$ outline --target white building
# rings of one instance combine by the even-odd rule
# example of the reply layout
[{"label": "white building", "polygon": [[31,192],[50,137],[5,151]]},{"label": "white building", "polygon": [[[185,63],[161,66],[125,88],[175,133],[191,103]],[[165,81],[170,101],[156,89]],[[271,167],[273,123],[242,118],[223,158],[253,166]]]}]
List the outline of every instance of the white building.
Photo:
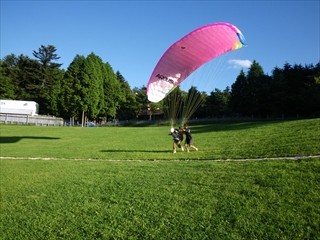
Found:
[{"label": "white building", "polygon": [[17,114],[33,116],[38,115],[39,108],[39,104],[33,101],[13,100],[0,100],[0,113],[3,114]]}]

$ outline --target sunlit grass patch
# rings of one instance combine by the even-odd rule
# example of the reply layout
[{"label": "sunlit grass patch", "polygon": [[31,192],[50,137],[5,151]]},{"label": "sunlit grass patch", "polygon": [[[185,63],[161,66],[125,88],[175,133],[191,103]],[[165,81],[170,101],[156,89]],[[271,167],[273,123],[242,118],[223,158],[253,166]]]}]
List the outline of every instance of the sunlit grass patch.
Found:
[{"label": "sunlit grass patch", "polygon": [[[194,141],[200,151],[172,153],[172,141],[165,126],[145,127],[85,128],[55,127],[14,126],[1,125],[0,194],[0,230],[2,239],[319,239],[320,197],[320,164],[319,151],[320,119],[307,120],[269,122],[201,124],[192,126]],[[274,157],[278,160],[262,160]],[[286,160],[287,155],[293,158]]]},{"label": "sunlit grass patch", "polygon": [[88,128],[54,127],[16,126],[1,125],[1,156],[12,157],[31,157],[75,159],[134,160],[203,160],[274,157],[303,156],[316,155],[320,154],[320,119],[270,122],[220,123],[196,125],[191,125],[194,143],[199,149],[198,153],[192,150],[189,154],[178,149],[177,154],[172,155],[172,140],[167,126],[147,127],[111,127]]},{"label": "sunlit grass patch", "polygon": [[320,159],[292,161],[281,160],[249,162],[224,162],[204,161],[155,162],[145,161],[141,162],[68,161],[1,160],[1,229],[4,239],[54,239],[58,238],[71,239],[108,239],[112,238],[129,239],[166,239],[170,238],[187,239],[299,239],[317,239],[319,232],[319,223]]}]

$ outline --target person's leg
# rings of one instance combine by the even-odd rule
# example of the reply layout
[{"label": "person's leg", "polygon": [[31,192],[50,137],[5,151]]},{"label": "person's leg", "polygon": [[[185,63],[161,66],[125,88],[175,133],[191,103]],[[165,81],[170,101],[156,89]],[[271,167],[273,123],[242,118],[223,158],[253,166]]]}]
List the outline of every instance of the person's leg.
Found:
[{"label": "person's leg", "polygon": [[176,144],[174,140],[173,143],[173,153],[176,153]]},{"label": "person's leg", "polygon": [[193,145],[190,146],[197,151],[198,151],[198,148]]},{"label": "person's leg", "polygon": [[189,147],[187,143],[183,144],[185,145],[185,149],[186,149],[188,153],[189,151]]},{"label": "person's leg", "polygon": [[179,142],[180,146],[181,146],[181,150],[184,151],[184,148],[181,142]]},{"label": "person's leg", "polygon": [[190,142],[188,138],[187,137],[185,144],[187,151],[188,152],[189,152],[190,144]]}]

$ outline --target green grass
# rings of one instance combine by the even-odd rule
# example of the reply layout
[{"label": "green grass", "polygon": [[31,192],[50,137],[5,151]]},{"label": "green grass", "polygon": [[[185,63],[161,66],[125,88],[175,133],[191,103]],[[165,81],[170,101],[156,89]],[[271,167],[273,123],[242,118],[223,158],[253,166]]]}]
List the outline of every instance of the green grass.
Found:
[{"label": "green grass", "polygon": [[[1,125],[0,194],[0,239],[263,239],[320,239],[320,152],[319,148],[320,132],[320,119],[290,121],[239,123],[223,123],[191,125],[195,143],[200,148],[198,152],[172,154],[171,149],[172,140],[168,133],[168,127],[130,127],[84,128],[19,126],[11,126]],[[275,160],[239,161],[233,160],[249,158],[287,157],[292,155],[294,160],[279,159]],[[231,159],[231,161],[213,161],[219,159]],[[51,160],[41,160],[37,158],[46,158]],[[311,155],[312,158],[302,157]]]},{"label": "green grass", "polygon": [[183,153],[178,151],[176,155],[172,155],[172,138],[168,134],[170,128],[166,126],[154,127],[111,127],[89,128],[51,127],[15,126],[1,125],[1,156],[12,157],[38,157],[43,158],[47,157],[65,159],[90,159],[123,160],[170,160],[174,159],[189,160],[195,159],[200,160],[278,157],[314,155],[320,154],[320,119],[305,120],[270,122],[224,123],[191,126],[195,145],[201,150],[197,152]]},{"label": "green grass", "polygon": [[320,159],[295,161],[282,160],[246,162],[184,161],[167,162],[135,161],[75,161],[1,160],[1,229],[2,239],[318,239],[320,232]]}]

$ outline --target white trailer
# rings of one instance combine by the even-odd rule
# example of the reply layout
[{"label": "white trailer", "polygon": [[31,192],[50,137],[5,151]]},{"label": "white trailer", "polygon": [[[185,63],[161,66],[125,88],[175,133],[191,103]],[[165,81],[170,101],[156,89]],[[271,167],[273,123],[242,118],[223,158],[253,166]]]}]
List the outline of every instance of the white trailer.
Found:
[{"label": "white trailer", "polygon": [[0,100],[0,113],[3,114],[17,114],[33,116],[38,115],[39,108],[39,104],[33,101],[13,100]]}]

